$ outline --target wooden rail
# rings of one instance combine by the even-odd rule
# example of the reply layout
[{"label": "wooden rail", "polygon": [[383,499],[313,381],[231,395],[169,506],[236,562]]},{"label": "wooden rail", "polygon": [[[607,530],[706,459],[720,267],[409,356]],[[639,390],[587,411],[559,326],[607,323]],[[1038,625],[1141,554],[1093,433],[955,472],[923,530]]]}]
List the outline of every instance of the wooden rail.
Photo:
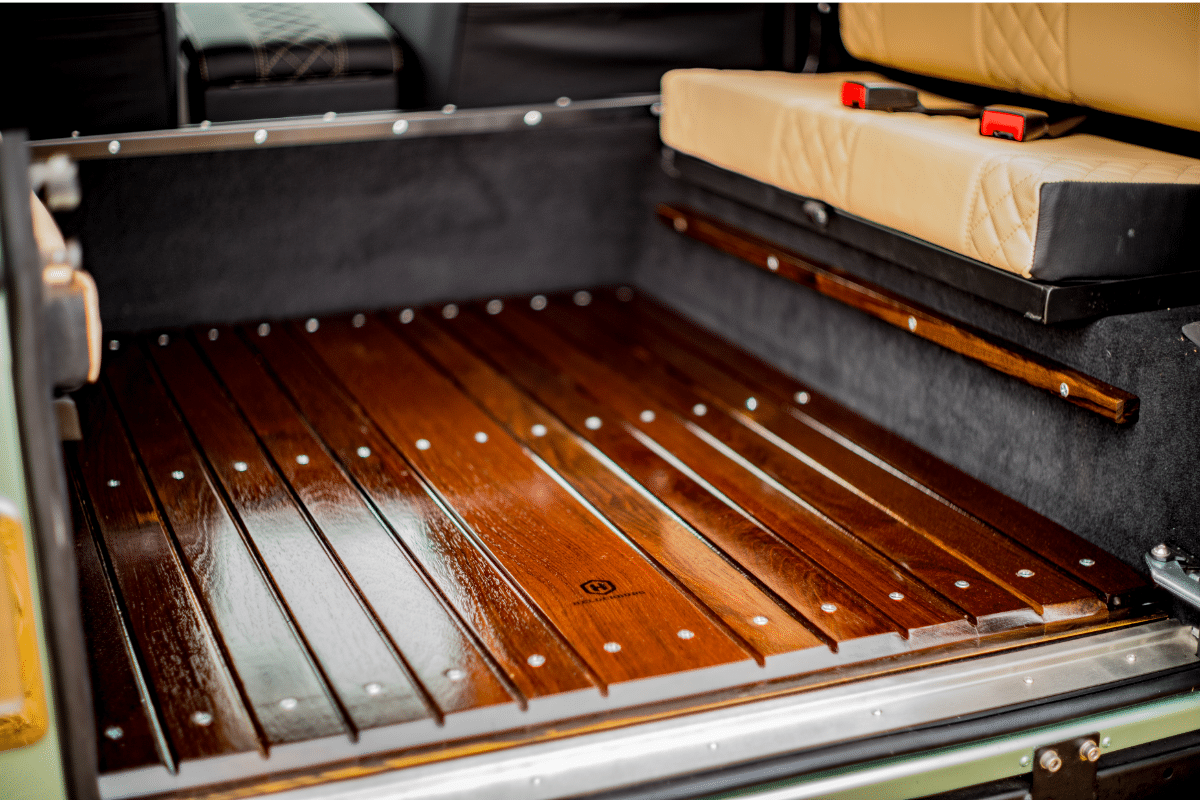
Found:
[{"label": "wooden rail", "polygon": [[1032,386],[1051,392],[1064,400],[1123,426],[1136,421],[1140,399],[1132,394],[1038,354],[967,325],[858,278],[835,267],[816,262],[764,238],[687,207],[662,204],[656,209],[661,220],[678,232],[740,258],[763,269],[810,288],[822,294]]}]

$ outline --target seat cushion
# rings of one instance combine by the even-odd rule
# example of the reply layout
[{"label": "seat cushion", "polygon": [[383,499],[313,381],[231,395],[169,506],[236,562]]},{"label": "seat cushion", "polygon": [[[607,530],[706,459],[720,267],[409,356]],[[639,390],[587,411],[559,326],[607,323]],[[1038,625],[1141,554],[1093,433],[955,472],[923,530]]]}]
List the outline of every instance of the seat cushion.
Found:
[{"label": "seat cushion", "polygon": [[[802,74],[682,69],[664,75],[661,132],[664,143],[677,150],[795,194],[820,200],[852,215],[1026,278],[1053,280],[1130,276],[1193,269],[1198,252],[1188,231],[1200,217],[1200,161],[1084,134],[1020,143],[979,136],[977,119],[848,109],[840,104],[840,87],[844,80],[884,80],[871,73]],[[930,106],[951,102],[922,92],[923,104]]]}]

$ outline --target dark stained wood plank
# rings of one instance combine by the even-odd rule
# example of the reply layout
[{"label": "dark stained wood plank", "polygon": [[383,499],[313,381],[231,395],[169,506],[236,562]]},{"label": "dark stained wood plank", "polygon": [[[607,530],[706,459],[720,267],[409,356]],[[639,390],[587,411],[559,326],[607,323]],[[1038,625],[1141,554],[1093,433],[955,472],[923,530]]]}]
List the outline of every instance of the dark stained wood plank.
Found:
[{"label": "dark stained wood plank", "polygon": [[[757,399],[718,370],[707,370],[696,381],[706,388],[697,391],[665,372],[653,358],[648,364],[618,342],[614,330],[596,324],[595,311],[582,315],[569,304],[555,303],[544,315],[577,337],[608,363],[635,375],[661,399],[674,403],[677,414],[702,402],[711,409],[709,414],[693,415],[694,423],[831,517],[862,536],[871,531],[880,550],[888,553],[911,544],[915,531],[955,558],[947,564],[945,557],[921,563],[935,589],[956,600],[991,591],[995,596],[986,604],[995,620],[1020,608],[994,590],[997,585],[1032,607],[1048,625],[1106,616],[1106,607],[1089,590],[1061,574],[1057,569],[992,530],[952,510],[888,472],[777,411],[772,399]],[[954,575],[964,562],[988,578],[995,587]],[[814,458],[804,448],[816,448]],[[639,343],[633,349],[645,351]]]},{"label": "dark stained wood plank", "polygon": [[[528,398],[473,353],[432,323],[441,317],[420,314],[402,331],[429,357],[436,362],[516,439],[564,476],[579,493],[677,579],[763,658],[815,647],[825,650],[824,641],[790,616],[777,602],[665,507],[646,488],[632,485],[632,479],[599,460],[554,415]],[[770,629],[754,620],[773,620]]]},{"label": "dark stained wood plank", "polygon": [[858,415],[658,303],[639,295],[631,296],[632,302],[621,301],[612,291],[596,291],[597,300],[608,300],[610,309],[624,309],[618,325],[631,325],[646,334],[646,347],[656,352],[655,343],[666,339],[735,376],[758,393],[789,405],[789,413],[801,422],[832,438],[849,441],[929,489],[950,507],[980,519],[1048,559],[1077,580],[1093,588],[1116,607],[1133,605],[1149,587],[1136,571],[1098,547],[976,479]]},{"label": "dark stained wood plank", "polygon": [[[345,320],[329,320],[307,340],[394,443],[467,524],[611,690],[619,684],[710,667],[752,664],[748,654],[602,523],[436,369],[395,336],[378,334],[378,321],[357,329]],[[603,580],[615,585],[615,592],[598,597],[585,588]],[[675,692],[688,692],[688,682],[676,677]]]},{"label": "dark stained wood plank", "polygon": [[[96,738],[100,772],[112,772],[162,764],[150,718],[156,711],[143,698],[134,671],[138,668],[126,643],[126,635],[105,569],[99,557],[87,513],[81,505],[75,483],[77,478],[73,473],[69,478],[83,626],[87,649],[89,674],[93,677],[91,688],[96,729]],[[64,449],[73,450],[77,445],[66,444]]]},{"label": "dark stained wood plank", "polygon": [[[573,692],[594,691],[597,683],[556,633],[546,624],[443,509],[377,427],[338,386],[303,341],[309,334],[296,328],[296,339],[272,336],[254,340],[255,348],[267,358],[271,369],[324,442],[366,494],[414,559],[426,572],[524,697],[532,702]],[[375,457],[366,459],[357,457],[358,448],[366,446]],[[534,667],[529,661],[535,655],[545,660]]]},{"label": "dark stained wood plank", "polygon": [[127,423],[131,438],[178,543],[180,552],[269,745],[347,733],[344,719],[251,550],[223,502],[203,462],[151,365],[134,340],[126,340],[119,351],[108,351],[104,371]]},{"label": "dark stained wood plank", "polygon": [[166,385],[233,506],[286,605],[356,730],[429,719],[432,711],[389,646],[379,634],[376,624],[329,554],[317,531],[312,528],[256,439],[189,341],[176,338],[147,345]]},{"label": "dark stained wood plank", "polygon": [[1137,396],[1014,344],[950,318],[828,265],[818,263],[749,232],[684,206],[659,205],[657,212],[663,222],[677,231],[751,263],[763,269],[810,288],[883,321],[1033,386],[1050,392],[1077,406],[1122,425],[1134,423],[1140,402]]},{"label": "dark stained wood plank", "polygon": [[187,580],[169,536],[157,514],[147,486],[131,452],[121,421],[106,392],[98,389],[80,397],[79,408],[83,439],[78,451],[78,472],[92,508],[136,644],[145,666],[174,756],[181,761],[263,749],[259,736],[205,620],[203,611]]},{"label": "dark stained wood plank", "polygon": [[[488,662],[382,526],[364,499],[320,442],[232,328],[221,328],[215,340],[207,336],[199,340],[204,353],[293,489],[410,667],[444,714],[514,702],[513,698],[492,671]],[[355,454],[359,460],[377,457],[366,446]]]},{"label": "dark stained wood plank", "polygon": [[[829,588],[840,587],[842,598],[824,598],[818,607],[831,603],[838,611],[816,615],[819,620],[835,621],[843,629],[835,638],[841,641],[896,631],[909,634],[919,632],[920,639],[966,633],[959,624],[966,614],[844,530],[814,512],[812,508],[715,451],[687,428],[687,421],[627,377],[584,354],[576,344],[534,318],[538,314],[518,307],[490,319],[553,367],[572,376],[586,392],[624,418],[623,423],[645,443],[655,442],[685,467],[824,568],[837,581]],[[903,599],[893,599],[893,591]]]}]

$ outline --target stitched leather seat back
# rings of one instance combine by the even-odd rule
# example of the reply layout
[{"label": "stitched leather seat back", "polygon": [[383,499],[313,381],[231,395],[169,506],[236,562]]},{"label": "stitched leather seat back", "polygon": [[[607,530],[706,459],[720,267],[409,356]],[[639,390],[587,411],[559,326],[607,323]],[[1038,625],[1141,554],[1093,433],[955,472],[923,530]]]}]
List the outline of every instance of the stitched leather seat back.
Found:
[{"label": "stitched leather seat back", "polygon": [[859,59],[924,75],[971,83],[1094,108],[1193,130],[1200,130],[1200,6],[1188,4],[1045,4],[991,3],[966,4],[848,3],[840,6],[841,31],[846,50]]}]

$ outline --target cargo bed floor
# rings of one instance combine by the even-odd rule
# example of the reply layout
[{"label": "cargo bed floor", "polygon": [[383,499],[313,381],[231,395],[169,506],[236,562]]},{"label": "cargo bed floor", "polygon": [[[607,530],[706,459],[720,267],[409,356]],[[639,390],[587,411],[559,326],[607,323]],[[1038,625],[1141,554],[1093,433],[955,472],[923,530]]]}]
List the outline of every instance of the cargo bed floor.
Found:
[{"label": "cargo bed floor", "polygon": [[675,713],[731,687],[833,674],[866,664],[887,670],[909,654],[949,652],[949,658],[1109,625],[1137,606],[1146,587],[1138,575],[1106,553],[626,288],[565,295],[122,337],[108,342],[102,384],[77,394],[84,439],[65,447],[76,500],[76,532],[105,794],[112,796],[227,780],[387,751],[453,754],[448,744],[499,736],[509,744],[548,733],[549,723],[674,702]]}]

